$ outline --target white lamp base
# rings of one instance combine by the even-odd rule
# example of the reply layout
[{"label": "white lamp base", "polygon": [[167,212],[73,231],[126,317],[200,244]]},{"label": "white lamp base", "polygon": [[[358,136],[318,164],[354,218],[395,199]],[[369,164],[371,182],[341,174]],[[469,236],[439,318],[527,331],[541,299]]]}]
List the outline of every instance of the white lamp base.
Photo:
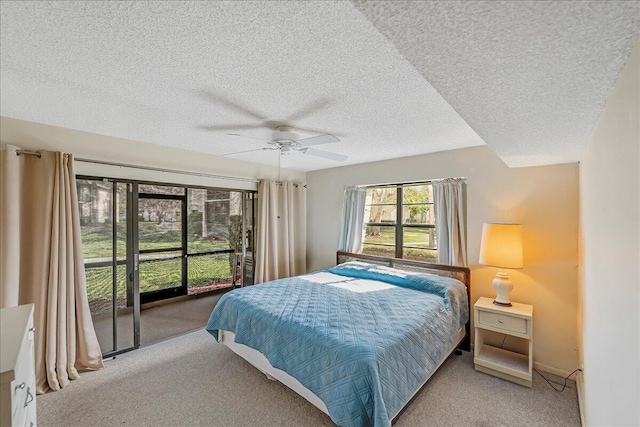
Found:
[{"label": "white lamp base", "polygon": [[511,302],[508,297],[513,288],[513,284],[509,278],[508,273],[504,271],[498,271],[498,272],[492,283],[497,295],[493,303],[497,305],[504,306],[512,306]]}]

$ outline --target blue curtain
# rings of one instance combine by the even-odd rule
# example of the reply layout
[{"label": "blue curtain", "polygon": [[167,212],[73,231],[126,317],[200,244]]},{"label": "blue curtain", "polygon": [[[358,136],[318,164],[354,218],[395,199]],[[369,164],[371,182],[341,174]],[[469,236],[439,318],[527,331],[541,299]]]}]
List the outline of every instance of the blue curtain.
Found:
[{"label": "blue curtain", "polygon": [[362,246],[362,238],[364,214],[366,197],[366,188],[356,187],[347,187],[344,191],[343,216],[338,250],[354,253],[360,253]]}]

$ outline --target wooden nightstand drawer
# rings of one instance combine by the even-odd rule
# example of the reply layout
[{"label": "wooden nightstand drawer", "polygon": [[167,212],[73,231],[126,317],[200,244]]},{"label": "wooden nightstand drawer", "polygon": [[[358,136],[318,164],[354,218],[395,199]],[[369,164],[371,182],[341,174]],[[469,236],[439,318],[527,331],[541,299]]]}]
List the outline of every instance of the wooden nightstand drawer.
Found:
[{"label": "wooden nightstand drawer", "polygon": [[501,314],[483,311],[479,310],[478,313],[478,322],[479,324],[501,329],[522,334],[527,334],[527,321],[526,319],[509,316]]}]

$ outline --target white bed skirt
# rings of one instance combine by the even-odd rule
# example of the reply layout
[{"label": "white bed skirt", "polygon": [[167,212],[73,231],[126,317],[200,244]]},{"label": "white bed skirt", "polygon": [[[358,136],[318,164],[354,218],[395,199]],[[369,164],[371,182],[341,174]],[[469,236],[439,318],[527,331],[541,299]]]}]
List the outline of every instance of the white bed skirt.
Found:
[{"label": "white bed skirt", "polygon": [[[272,366],[264,355],[258,351],[248,346],[241,344],[235,342],[235,334],[229,331],[219,330],[219,342],[225,345],[266,375],[270,379],[279,381],[307,400],[323,412],[328,415],[328,411],[326,406],[323,401],[312,392],[305,387],[296,379],[287,373]],[[419,392],[422,387],[431,377],[451,354],[458,348],[465,336],[465,330],[464,325],[459,331],[454,345],[446,354],[435,369],[413,394],[407,403]],[[394,414],[391,419],[395,418],[399,414]]]}]

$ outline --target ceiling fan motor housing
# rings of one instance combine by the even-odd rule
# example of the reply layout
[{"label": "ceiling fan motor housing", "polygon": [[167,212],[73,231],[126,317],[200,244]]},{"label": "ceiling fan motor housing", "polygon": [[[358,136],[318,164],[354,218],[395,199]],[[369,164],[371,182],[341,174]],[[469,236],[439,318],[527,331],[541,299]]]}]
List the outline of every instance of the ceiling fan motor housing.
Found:
[{"label": "ceiling fan motor housing", "polygon": [[285,126],[281,126],[276,129],[273,135],[273,141],[281,143],[284,142],[294,142],[299,139],[299,135],[295,133],[293,127]]}]

